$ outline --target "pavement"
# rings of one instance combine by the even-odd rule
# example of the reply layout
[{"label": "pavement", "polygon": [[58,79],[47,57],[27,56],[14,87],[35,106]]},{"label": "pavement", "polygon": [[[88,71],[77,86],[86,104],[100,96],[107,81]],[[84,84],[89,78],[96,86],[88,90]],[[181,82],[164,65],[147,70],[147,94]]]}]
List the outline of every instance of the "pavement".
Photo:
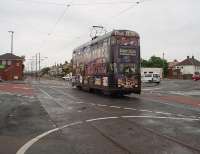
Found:
[{"label": "pavement", "polygon": [[30,80],[23,83],[0,83],[0,154],[104,154],[196,154],[200,153],[200,94],[199,92],[200,82],[185,80],[163,80],[160,85],[148,84],[143,85],[141,95],[137,95],[133,94],[122,97],[114,98],[99,94],[84,92],[72,87],[70,83],[65,81],[45,80],[36,81]]}]

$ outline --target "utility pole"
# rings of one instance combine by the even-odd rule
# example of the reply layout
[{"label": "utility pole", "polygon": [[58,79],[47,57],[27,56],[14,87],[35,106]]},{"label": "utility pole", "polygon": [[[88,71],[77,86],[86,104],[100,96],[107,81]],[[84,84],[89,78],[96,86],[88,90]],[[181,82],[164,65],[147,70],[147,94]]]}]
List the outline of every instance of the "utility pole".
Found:
[{"label": "utility pole", "polygon": [[13,54],[13,37],[14,31],[9,31],[7,32],[11,33],[11,54]]},{"label": "utility pole", "polygon": [[38,68],[37,67],[38,63],[37,65],[38,62],[37,57],[37,52],[35,56],[36,56],[36,60],[35,58],[36,62],[36,73],[35,71],[36,74],[35,75],[37,80],[37,74]]},{"label": "utility pole", "polygon": [[163,76],[162,74],[163,77],[161,78],[164,78],[164,51],[163,54],[163,61],[162,59],[163,63],[162,66],[163,64],[163,74],[162,72]]},{"label": "utility pole", "polygon": [[39,81],[40,79],[40,71],[41,67],[40,64],[41,60],[40,53],[38,53],[39,55]]}]

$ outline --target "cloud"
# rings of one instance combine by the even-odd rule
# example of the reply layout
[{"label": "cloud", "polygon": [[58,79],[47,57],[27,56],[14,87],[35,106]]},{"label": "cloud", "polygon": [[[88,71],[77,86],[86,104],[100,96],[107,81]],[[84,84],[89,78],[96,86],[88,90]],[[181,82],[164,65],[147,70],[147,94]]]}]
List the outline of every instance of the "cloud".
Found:
[{"label": "cloud", "polygon": [[[56,2],[51,0],[36,0],[38,1],[30,0],[23,1],[21,0],[2,0],[0,3],[0,19],[1,23],[0,28],[0,53],[2,53],[10,50],[10,34],[6,31],[11,30],[15,30],[14,39],[14,45],[15,53],[19,55],[26,55],[26,57],[31,57],[37,52],[41,52],[42,55],[48,57],[48,63],[51,64],[63,62],[71,59],[72,49],[90,40],[89,34],[90,32],[90,27],[94,25],[104,25],[108,30],[117,29],[128,29],[138,31],[141,37],[141,52],[143,58],[148,58],[153,55],[161,56],[164,51],[167,59],[169,60],[185,58],[188,54],[194,53],[194,55],[200,59],[200,55],[199,51],[200,45],[198,41],[200,38],[200,33],[199,29],[200,25],[200,1],[194,0],[170,0],[166,1],[156,0],[142,0],[145,1],[137,6],[129,3],[122,4],[120,0],[110,1],[108,2],[116,2],[115,5],[106,4],[108,5],[98,4],[99,3],[106,3],[109,1],[91,0],[76,0],[66,11],[65,15],[56,23],[65,10],[70,1],[58,0]],[[65,4],[67,5],[57,5],[52,3]],[[80,3],[85,5],[75,5]]]}]

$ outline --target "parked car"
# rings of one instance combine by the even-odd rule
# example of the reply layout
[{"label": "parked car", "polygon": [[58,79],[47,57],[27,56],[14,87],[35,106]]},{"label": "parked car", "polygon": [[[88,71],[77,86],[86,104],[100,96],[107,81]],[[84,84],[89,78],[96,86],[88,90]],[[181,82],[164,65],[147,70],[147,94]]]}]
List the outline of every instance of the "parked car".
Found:
[{"label": "parked car", "polygon": [[72,78],[70,74],[65,75],[67,76],[62,77],[62,79],[68,81],[72,79]]},{"label": "parked car", "polygon": [[158,83],[159,84],[161,80],[160,78],[160,74],[158,73],[147,73],[149,74],[144,74],[144,76],[142,76],[141,80],[143,81],[141,82],[148,83],[146,82],[151,83]]},{"label": "parked car", "polygon": [[193,80],[196,81],[200,80],[200,74],[194,74],[192,77]]}]

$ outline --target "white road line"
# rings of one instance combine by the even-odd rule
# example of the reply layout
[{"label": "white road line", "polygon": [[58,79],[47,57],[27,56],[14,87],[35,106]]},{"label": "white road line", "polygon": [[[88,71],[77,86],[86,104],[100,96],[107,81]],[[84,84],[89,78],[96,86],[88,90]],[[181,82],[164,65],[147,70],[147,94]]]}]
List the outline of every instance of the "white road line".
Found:
[{"label": "white road line", "polygon": [[116,106],[108,106],[112,108],[116,108],[120,109],[122,107]]},{"label": "white road line", "polygon": [[49,97],[47,98],[53,99],[53,97],[51,96],[45,91],[40,88],[38,88],[41,92],[47,96]]},{"label": "white road line", "polygon": [[84,102],[74,102],[77,104],[84,104]]},{"label": "white road line", "polygon": [[176,116],[184,116],[186,115],[179,114]]},{"label": "white road line", "polygon": [[195,121],[200,121],[200,119],[194,118],[187,118],[173,117],[165,117],[151,116],[121,116],[121,118],[143,118],[158,119],[165,119],[180,120]]},{"label": "white road line", "polygon": [[172,113],[163,112],[155,111],[155,113],[161,114],[172,115]]},{"label": "white road line", "polygon": [[53,129],[42,134],[32,139],[25,144],[18,150],[16,154],[23,154],[35,143],[42,138],[50,134],[59,130],[59,128],[54,128],[56,129]]},{"label": "white road line", "polygon": [[163,89],[161,88],[145,88],[143,89],[141,90],[143,91],[147,91],[154,90]]},{"label": "white road line", "polygon": [[136,110],[138,109],[130,108],[124,108],[122,109],[129,110]]},{"label": "white road line", "polygon": [[18,150],[16,154],[23,154],[35,143],[42,138],[52,133],[60,130],[70,126],[81,124],[83,122],[79,121],[81,122],[77,122],[65,125],[61,127],[56,128],[48,131],[32,139],[25,144]]},{"label": "white road line", "polygon": [[106,107],[109,105],[97,104],[97,106]]},{"label": "white road line", "polygon": [[[80,122],[76,122],[65,125],[61,127],[56,128],[43,133],[32,139],[26,143],[18,150],[16,154],[25,154],[26,152],[31,146],[44,137],[52,133],[63,129],[68,127],[78,125],[83,123],[83,121],[78,121]],[[99,118],[86,120],[86,122],[98,121],[99,120],[113,119],[120,118],[118,117],[102,117],[104,118]]]},{"label": "white road line", "polygon": [[86,120],[86,122],[89,122],[101,120],[114,119],[120,118],[118,117],[102,117],[104,118],[99,118]]},{"label": "white road line", "polygon": [[162,114],[171,115],[172,115],[172,113],[162,112]]},{"label": "white road line", "polygon": [[[52,133],[63,129],[68,127],[78,125],[84,123],[84,121],[80,121],[72,123],[53,129],[48,131],[41,134],[34,138],[30,140],[26,143],[18,150],[16,154],[25,154],[26,152],[31,146],[44,137]],[[92,119],[85,120],[85,122],[89,122],[96,121],[112,119],[125,118],[143,118],[160,119],[164,119],[181,120],[198,121],[200,121],[200,119],[185,118],[169,117],[165,117],[149,116],[121,116],[119,117],[104,117],[100,118]]]},{"label": "white road line", "polygon": [[151,112],[152,113],[154,111],[146,110],[140,110],[138,111],[147,112]]}]

